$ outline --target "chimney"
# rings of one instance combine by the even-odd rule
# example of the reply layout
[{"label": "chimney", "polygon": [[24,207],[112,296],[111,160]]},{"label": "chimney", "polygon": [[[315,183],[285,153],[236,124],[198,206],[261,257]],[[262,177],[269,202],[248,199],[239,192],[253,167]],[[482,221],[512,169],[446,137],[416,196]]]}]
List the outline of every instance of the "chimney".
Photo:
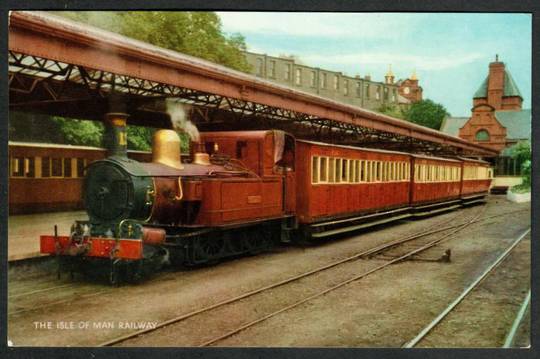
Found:
[{"label": "chimney", "polygon": [[127,138],[126,125],[128,114],[112,112],[105,114],[105,132],[103,140],[104,146],[107,150],[107,156],[127,157]]},{"label": "chimney", "polygon": [[489,65],[489,73],[487,95],[487,101],[489,105],[493,106],[496,110],[500,110],[502,106],[502,97],[504,93],[505,66],[503,62],[499,62],[498,55],[496,55],[495,62],[491,62]]},{"label": "chimney", "polygon": [[371,81],[371,76],[369,75],[365,75],[364,79],[365,77],[365,80],[370,81]]}]

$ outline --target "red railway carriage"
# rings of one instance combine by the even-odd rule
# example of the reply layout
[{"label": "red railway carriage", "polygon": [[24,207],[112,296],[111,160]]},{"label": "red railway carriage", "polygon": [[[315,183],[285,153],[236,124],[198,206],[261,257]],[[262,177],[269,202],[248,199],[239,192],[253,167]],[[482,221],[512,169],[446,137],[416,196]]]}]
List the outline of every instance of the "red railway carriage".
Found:
[{"label": "red railway carriage", "polygon": [[[351,223],[357,220],[359,216],[364,216],[374,212],[389,212],[396,209],[408,208],[409,204],[410,170],[410,155],[405,153],[334,145],[329,144],[298,140],[296,161],[297,181],[296,199],[297,205],[297,216],[299,224],[325,223],[325,234],[315,233],[314,237],[329,235],[335,232],[327,230],[342,219],[354,218]],[[311,229],[322,229],[320,225],[310,225]]]},{"label": "red railway carriage", "polygon": [[411,182],[411,186],[410,201],[412,206],[455,200],[459,200],[460,196],[461,182],[461,161],[451,159],[418,155],[411,155],[412,166],[413,174]]},{"label": "red railway carriage", "polygon": [[466,158],[458,158],[462,163],[462,170],[461,195],[462,199],[472,199],[478,197],[483,197],[488,194],[493,175],[492,169],[490,168],[489,163],[485,161]]},{"label": "red railway carriage", "polygon": [[[106,158],[106,150],[102,148],[83,146],[76,146],[53,144],[15,142],[9,141],[9,213],[13,214],[78,209],[82,208],[82,185],[85,167],[94,161]],[[128,151],[129,157],[142,162],[150,161],[151,152],[133,151]]]}]

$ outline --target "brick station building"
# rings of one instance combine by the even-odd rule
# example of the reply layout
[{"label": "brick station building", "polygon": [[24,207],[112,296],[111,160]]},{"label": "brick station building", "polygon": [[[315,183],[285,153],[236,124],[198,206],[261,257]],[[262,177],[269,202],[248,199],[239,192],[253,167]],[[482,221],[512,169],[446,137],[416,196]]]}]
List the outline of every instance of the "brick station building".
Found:
[{"label": "brick station building", "polygon": [[473,96],[473,105],[470,117],[446,117],[440,127],[442,132],[458,136],[464,139],[495,149],[500,153],[498,157],[492,160],[495,167],[495,176],[519,176],[521,164],[516,162],[511,156],[511,148],[520,141],[531,141],[531,109],[522,109],[523,98],[516,83],[504,63],[498,60],[497,55],[495,61],[490,63],[488,75]]}]

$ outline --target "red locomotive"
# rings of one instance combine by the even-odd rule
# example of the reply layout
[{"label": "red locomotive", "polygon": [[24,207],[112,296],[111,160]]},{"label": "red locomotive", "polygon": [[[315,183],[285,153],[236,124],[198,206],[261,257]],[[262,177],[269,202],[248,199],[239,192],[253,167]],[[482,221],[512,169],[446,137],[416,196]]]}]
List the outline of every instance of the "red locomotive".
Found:
[{"label": "red locomotive", "polygon": [[193,265],[217,261],[221,258],[265,250],[283,241],[324,237],[402,218],[436,212],[469,201],[481,200],[488,192],[491,175],[487,162],[475,160],[438,158],[389,151],[342,146],[298,140],[283,131],[213,132],[202,133],[190,163],[181,163],[178,137],[173,130],[160,130],[155,134],[152,162],[143,163],[127,158],[125,148],[125,117],[120,114],[108,114],[109,157],[89,164],[84,183],[84,201],[90,221],[76,221],[69,236],[41,236],[41,252],[56,255],[73,269],[102,267],[110,269],[111,281],[116,282],[121,275],[140,277],[146,270],[152,270],[168,260],[174,264]]}]

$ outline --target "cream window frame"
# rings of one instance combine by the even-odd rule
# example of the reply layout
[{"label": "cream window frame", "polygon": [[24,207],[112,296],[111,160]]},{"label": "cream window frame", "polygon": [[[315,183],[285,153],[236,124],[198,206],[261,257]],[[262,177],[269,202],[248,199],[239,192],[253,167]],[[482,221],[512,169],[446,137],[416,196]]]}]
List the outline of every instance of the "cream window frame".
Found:
[{"label": "cream window frame", "polygon": [[349,172],[350,168],[349,167],[349,162],[351,162],[347,159],[342,158],[341,161],[342,165],[341,170],[341,183],[349,183]]},{"label": "cream window frame", "polygon": [[341,183],[342,175],[342,159],[340,158],[336,158],[335,161],[335,183]]},{"label": "cream window frame", "polygon": [[[319,182],[317,183],[328,183],[328,174],[329,158],[325,156],[320,156],[319,159],[319,174],[318,178]],[[323,169],[324,167],[324,171],[323,173]],[[324,166],[323,164],[324,161]]]},{"label": "cream window frame", "polygon": [[336,183],[335,178],[335,173],[336,159],[332,157],[329,157],[328,174],[328,183]]},{"label": "cream window frame", "polygon": [[320,169],[320,157],[318,156],[312,156],[311,163],[311,184],[317,184],[319,183]]}]

